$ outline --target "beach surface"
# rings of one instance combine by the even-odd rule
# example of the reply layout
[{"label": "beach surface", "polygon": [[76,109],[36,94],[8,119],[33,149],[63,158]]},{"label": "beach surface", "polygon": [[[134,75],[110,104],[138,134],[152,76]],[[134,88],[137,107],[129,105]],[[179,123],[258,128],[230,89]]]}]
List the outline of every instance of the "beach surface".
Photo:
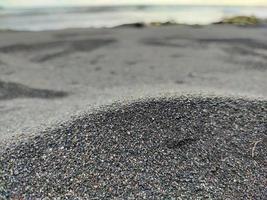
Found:
[{"label": "beach surface", "polygon": [[224,25],[192,26],[179,25],[175,26],[138,28],[128,26],[109,29],[70,29],[55,31],[25,32],[0,31],[0,134],[1,146],[0,197],[9,198],[50,198],[61,197],[82,199],[86,198],[97,199],[109,198],[126,199],[146,198],[171,199],[195,199],[200,198],[221,199],[264,199],[266,150],[267,112],[267,29],[263,27],[241,27]]}]

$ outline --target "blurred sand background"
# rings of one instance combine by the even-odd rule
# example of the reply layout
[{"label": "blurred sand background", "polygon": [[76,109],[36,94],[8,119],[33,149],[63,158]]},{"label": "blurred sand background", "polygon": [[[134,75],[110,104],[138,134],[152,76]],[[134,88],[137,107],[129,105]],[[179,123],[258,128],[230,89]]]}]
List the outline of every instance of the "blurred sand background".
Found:
[{"label": "blurred sand background", "polygon": [[213,94],[239,96],[243,96],[266,99],[267,71],[266,63],[267,53],[267,32],[265,27],[242,27],[223,25],[195,26],[179,26],[135,28],[127,27],[108,29],[69,29],[57,31],[29,32],[22,32],[0,31],[0,114],[0,136],[2,141],[21,134],[28,135],[61,122],[68,121],[71,117],[97,107],[111,103],[117,100],[121,101],[156,96],[163,94]]}]

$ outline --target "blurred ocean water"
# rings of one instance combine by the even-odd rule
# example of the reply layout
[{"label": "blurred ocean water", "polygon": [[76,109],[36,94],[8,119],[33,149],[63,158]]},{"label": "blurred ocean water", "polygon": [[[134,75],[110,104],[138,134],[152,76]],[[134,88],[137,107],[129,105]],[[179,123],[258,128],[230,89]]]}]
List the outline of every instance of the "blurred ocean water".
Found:
[{"label": "blurred ocean water", "polygon": [[219,21],[224,17],[240,15],[253,15],[262,18],[267,18],[267,7],[247,7],[211,6],[175,6],[122,6],[78,7],[56,7],[34,8],[11,8],[13,9],[0,8],[0,29],[23,30],[37,31],[42,30],[53,30],[69,28],[80,28],[93,27],[97,28],[102,27],[112,27],[124,24],[138,22],[147,22],[158,21],[162,22],[166,21],[173,20],[179,23],[190,24],[197,24],[204,25]]}]

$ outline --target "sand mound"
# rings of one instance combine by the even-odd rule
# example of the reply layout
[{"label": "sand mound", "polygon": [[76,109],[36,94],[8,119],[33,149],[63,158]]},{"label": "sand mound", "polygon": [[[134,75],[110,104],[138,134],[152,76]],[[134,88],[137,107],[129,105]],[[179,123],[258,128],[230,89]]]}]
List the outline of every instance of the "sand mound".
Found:
[{"label": "sand mound", "polygon": [[79,198],[102,199],[112,198],[125,199],[161,198],[166,199],[174,198],[193,199],[201,198],[222,199],[264,199],[264,188],[266,173],[263,168],[266,150],[266,143],[267,101],[254,101],[238,99],[190,97],[178,97],[170,99],[152,99],[136,102],[126,105],[117,104],[80,118],[67,125],[16,145],[7,149],[1,157],[1,196],[9,198],[21,198],[64,197],[71,199]]}]

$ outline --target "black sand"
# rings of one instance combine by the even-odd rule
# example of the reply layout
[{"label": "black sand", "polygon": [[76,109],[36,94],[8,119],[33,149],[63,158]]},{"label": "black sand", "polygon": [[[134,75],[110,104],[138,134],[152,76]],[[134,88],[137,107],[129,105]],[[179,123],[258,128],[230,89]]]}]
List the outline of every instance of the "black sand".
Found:
[{"label": "black sand", "polygon": [[18,98],[40,98],[47,99],[62,98],[67,96],[68,94],[67,92],[50,90],[44,89],[39,89],[31,88],[21,84],[10,82],[5,82],[0,80],[0,101],[3,100],[8,100]]},{"label": "black sand", "polygon": [[[71,29],[55,31],[29,32],[0,31],[0,184],[0,199],[52,199],[56,197],[60,199],[251,199],[266,199],[266,151],[267,47],[267,29],[263,27],[244,27],[221,25],[215,25],[196,27],[180,25],[172,26],[135,28],[131,27],[108,29]],[[117,101],[130,102],[137,99],[144,99],[127,105],[117,104],[105,107]],[[99,106],[103,108],[96,112],[93,110]],[[187,97],[180,97],[185,94],[191,94]]]},{"label": "black sand", "polygon": [[83,117],[52,131],[48,131],[40,135],[9,148],[1,156],[1,178],[0,193],[3,198],[26,199],[48,198],[77,199],[236,199],[266,199],[266,173],[264,166],[266,159],[267,101],[256,101],[240,99],[195,97],[178,97],[174,98],[150,99],[135,102],[127,105],[115,104]]}]

